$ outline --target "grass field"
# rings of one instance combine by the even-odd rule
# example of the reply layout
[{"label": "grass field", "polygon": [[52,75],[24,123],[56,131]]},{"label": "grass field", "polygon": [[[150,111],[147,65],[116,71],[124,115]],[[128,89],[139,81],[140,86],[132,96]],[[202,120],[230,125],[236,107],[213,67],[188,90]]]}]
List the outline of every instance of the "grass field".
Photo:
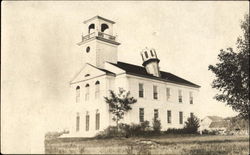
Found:
[{"label": "grass field", "polygon": [[133,155],[141,154],[145,155],[146,154],[165,154],[206,155],[222,155],[226,154],[233,155],[249,155],[249,136],[225,136],[211,135],[207,136],[193,135],[165,135],[163,136],[159,136],[144,138],[140,137],[134,138],[124,138],[102,139],[85,139],[81,138],[65,139],[50,140],[45,142],[45,153],[50,154],[115,154],[135,154]]}]

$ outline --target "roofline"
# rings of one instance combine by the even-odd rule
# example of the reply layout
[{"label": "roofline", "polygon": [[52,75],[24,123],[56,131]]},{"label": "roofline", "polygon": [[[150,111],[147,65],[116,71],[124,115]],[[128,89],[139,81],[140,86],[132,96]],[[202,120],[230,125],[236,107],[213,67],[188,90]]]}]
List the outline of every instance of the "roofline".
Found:
[{"label": "roofline", "polygon": [[152,58],[150,59],[149,59],[145,61],[144,61],[142,65],[145,67],[148,63],[156,61],[158,63],[161,61],[157,58]]},{"label": "roofline", "polygon": [[111,20],[107,19],[97,15],[98,16],[95,16],[89,19],[84,21],[83,23],[85,24],[97,18],[105,21],[110,23],[115,24],[115,22]]},{"label": "roofline", "polygon": [[132,75],[140,77],[142,77],[150,79],[159,80],[160,81],[172,83],[181,85],[186,86],[197,88],[200,88],[202,86],[196,85],[197,86],[186,84],[181,83],[168,80],[159,78],[157,77],[152,76],[151,78],[151,76],[147,76],[139,74],[132,73],[128,72],[125,73],[131,75]]},{"label": "roofline", "polygon": [[[158,80],[161,81],[168,82],[176,84],[178,84],[191,87],[196,88],[200,88],[201,86],[195,84],[193,85],[185,84],[177,82],[169,81],[171,80],[162,79],[158,77],[151,76],[147,76],[139,74],[132,73],[128,72],[125,70],[126,75],[127,74],[136,76],[141,77],[152,79]],[[108,63],[114,66],[115,66],[113,63],[106,61]],[[116,66],[117,67],[121,69],[120,67]]]}]

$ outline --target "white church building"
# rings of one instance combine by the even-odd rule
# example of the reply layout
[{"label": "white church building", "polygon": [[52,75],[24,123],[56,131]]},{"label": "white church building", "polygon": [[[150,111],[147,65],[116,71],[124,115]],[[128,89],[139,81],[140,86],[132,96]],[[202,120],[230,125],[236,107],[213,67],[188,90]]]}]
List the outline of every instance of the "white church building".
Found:
[{"label": "white church building", "polygon": [[196,113],[195,105],[198,104],[198,94],[200,86],[193,83],[168,72],[160,71],[159,66],[160,61],[158,57],[155,49],[151,48],[140,49],[140,53],[142,60],[142,66],[140,66],[118,61],[118,47],[120,44],[117,39],[113,34],[113,25],[115,22],[99,16],[83,21],[89,34],[82,36],[82,40],[78,44],[82,50],[82,58],[85,63],[80,71],[78,72],[70,83],[72,91],[72,106],[73,108],[71,116],[72,124],[70,131],[70,135],[76,137],[90,137],[94,136],[99,132],[111,125],[116,125],[112,119],[112,115],[109,111],[109,106],[104,100],[104,96],[109,96],[109,90],[113,90],[117,93],[120,87],[130,92],[133,97],[137,99],[137,103],[132,105],[132,110],[127,113],[122,121],[124,123],[139,123],[147,120],[151,123],[154,116],[161,120],[162,130],[166,130],[169,128],[182,128],[186,119]]}]

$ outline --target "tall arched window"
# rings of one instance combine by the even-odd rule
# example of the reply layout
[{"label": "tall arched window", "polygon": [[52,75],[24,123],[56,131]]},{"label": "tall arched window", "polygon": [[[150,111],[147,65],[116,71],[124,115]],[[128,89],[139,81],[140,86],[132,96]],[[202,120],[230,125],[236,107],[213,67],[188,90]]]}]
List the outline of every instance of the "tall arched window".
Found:
[{"label": "tall arched window", "polygon": [[95,98],[98,98],[100,94],[100,82],[98,81],[96,81],[95,86]]},{"label": "tall arched window", "polygon": [[101,32],[106,33],[108,33],[109,26],[106,24],[101,24]]},{"label": "tall arched window", "polygon": [[96,111],[96,130],[99,130],[100,128],[100,114],[98,108]]},{"label": "tall arched window", "polygon": [[86,84],[85,87],[86,91],[85,89],[85,100],[89,100],[89,84]]},{"label": "tall arched window", "polygon": [[79,113],[77,113],[76,120],[76,131],[78,132],[80,129],[80,118]]},{"label": "tall arched window", "polygon": [[95,28],[95,24],[90,24],[88,28],[88,32],[89,34],[94,32]]},{"label": "tall arched window", "polygon": [[79,103],[80,101],[80,86],[77,86],[76,89],[76,103]]},{"label": "tall arched window", "polygon": [[90,118],[88,110],[86,113],[86,131],[89,131],[89,128]]}]

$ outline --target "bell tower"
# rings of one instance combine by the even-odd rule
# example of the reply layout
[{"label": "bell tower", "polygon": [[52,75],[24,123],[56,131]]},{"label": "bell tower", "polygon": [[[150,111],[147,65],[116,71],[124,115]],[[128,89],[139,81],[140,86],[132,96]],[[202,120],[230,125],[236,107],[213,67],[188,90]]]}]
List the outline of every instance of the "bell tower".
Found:
[{"label": "bell tower", "polygon": [[82,58],[83,56],[84,63],[89,63],[95,66],[100,68],[104,68],[104,62],[107,61],[114,63],[117,63],[117,57],[118,57],[117,53],[118,45],[120,45],[120,43],[116,41],[116,36],[113,35],[113,24],[115,24],[115,22],[105,18],[99,16],[95,16],[95,17],[89,19],[83,22],[85,25],[85,29],[88,33],[84,35],[82,35],[82,40],[78,44],[81,48]]}]

